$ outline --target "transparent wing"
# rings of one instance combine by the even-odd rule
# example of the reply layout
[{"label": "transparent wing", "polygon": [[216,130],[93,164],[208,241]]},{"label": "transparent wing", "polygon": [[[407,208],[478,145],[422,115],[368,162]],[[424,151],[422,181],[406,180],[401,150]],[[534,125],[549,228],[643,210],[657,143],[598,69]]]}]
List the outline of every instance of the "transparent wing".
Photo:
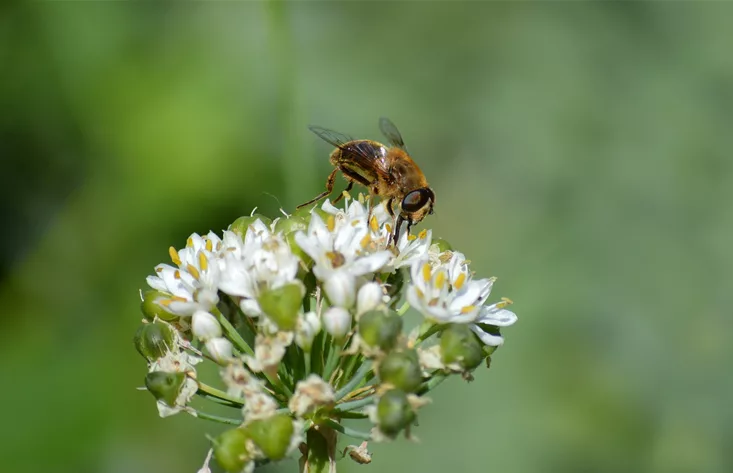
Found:
[{"label": "transparent wing", "polygon": [[404,141],[400,133],[397,128],[392,121],[385,117],[381,117],[379,121],[379,125],[380,129],[384,136],[388,139],[391,144],[400,148],[405,149]]},{"label": "transparent wing", "polygon": [[335,131],[330,129],[312,125],[307,127],[315,134],[325,141],[338,148],[342,148],[344,144],[349,142],[354,141],[352,137]]}]

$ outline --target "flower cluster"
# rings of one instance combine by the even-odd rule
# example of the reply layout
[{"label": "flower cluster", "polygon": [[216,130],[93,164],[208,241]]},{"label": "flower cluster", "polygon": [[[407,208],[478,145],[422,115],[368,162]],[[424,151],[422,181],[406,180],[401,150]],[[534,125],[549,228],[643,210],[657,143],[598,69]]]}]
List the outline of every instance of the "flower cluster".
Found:
[{"label": "flower cluster", "polygon": [[[160,416],[183,413],[236,426],[212,439],[213,458],[228,472],[252,471],[255,465],[300,453],[302,471],[319,471],[323,464],[335,469],[338,433],[366,441],[359,446],[351,445],[342,453],[363,464],[371,461],[365,442],[393,439],[402,431],[408,438],[419,408],[427,403],[426,394],[453,373],[472,380],[472,373],[503,341],[499,329],[517,321],[507,299],[487,303],[495,279],[475,279],[466,258],[442,240],[434,240],[429,229],[413,235],[404,233],[395,244],[388,244],[395,223],[383,204],[372,206],[347,196],[343,209],[328,201],[310,210],[304,209],[274,220],[255,214],[237,219],[223,234],[191,235],[183,249],[170,249],[171,264],[159,264],[147,281],[150,289],[141,293],[144,320],[135,338],[136,347],[149,363],[145,386],[155,398]],[[191,402],[196,397],[237,409],[233,417],[214,416]],[[213,381],[199,378],[196,365],[207,361],[218,365],[219,377]],[[421,314],[423,322],[409,332],[404,329],[403,316],[410,307]],[[359,431],[342,425],[345,418],[368,419],[373,425],[369,431]]]}]

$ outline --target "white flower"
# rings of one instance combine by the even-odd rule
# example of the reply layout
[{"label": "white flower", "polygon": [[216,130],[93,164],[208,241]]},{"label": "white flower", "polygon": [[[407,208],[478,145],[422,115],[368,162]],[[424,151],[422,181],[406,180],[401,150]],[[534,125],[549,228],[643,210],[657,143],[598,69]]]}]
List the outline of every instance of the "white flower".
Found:
[{"label": "white flower", "polygon": [[222,330],[217,320],[213,315],[206,311],[198,310],[193,315],[191,325],[192,334],[204,342],[212,338],[222,337]]},{"label": "white flower", "polygon": [[324,283],[324,289],[332,304],[348,308],[354,304],[356,295],[357,278],[380,270],[390,259],[392,255],[389,251],[368,252],[366,247],[369,242],[368,226],[365,218],[345,219],[337,226],[335,216],[330,216],[325,224],[317,213],[312,213],[308,231],[296,233],[295,239],[300,248],[314,259],[314,276]]},{"label": "white flower", "polygon": [[301,417],[319,407],[333,403],[335,394],[332,386],[315,374],[311,374],[304,380],[299,381],[296,386],[295,392],[289,402],[288,407],[296,416]]},{"label": "white flower", "polygon": [[502,337],[490,334],[476,324],[485,324],[497,326],[505,326],[513,324],[516,320],[516,315],[504,308],[511,302],[506,300],[490,306],[483,306],[496,278],[473,280],[464,255],[458,252],[452,252],[452,257],[447,263],[431,266],[427,256],[413,264],[411,270],[411,281],[407,294],[408,302],[427,318],[441,324],[450,323],[467,323],[485,344],[495,346],[500,345],[503,341]]},{"label": "white flower", "polygon": [[149,370],[150,373],[158,372],[173,373],[184,373],[187,375],[184,380],[173,406],[169,406],[165,401],[159,400],[156,404],[160,417],[167,417],[188,409],[187,404],[191,400],[198,390],[198,384],[195,380],[196,372],[194,365],[202,361],[200,358],[190,355],[185,352],[171,352],[151,363]]},{"label": "white flower", "polygon": [[357,315],[359,315],[377,308],[383,304],[384,293],[381,285],[375,282],[368,282],[361,287],[358,292],[356,305],[357,309]]},{"label": "white flower", "polygon": [[270,336],[258,334],[255,341],[254,357],[249,356],[245,357],[245,361],[252,371],[257,372],[272,370],[277,370],[277,367],[284,356],[287,348],[293,341],[294,337],[293,332],[282,332],[282,331]]},{"label": "white flower", "polygon": [[295,343],[300,347],[306,351],[310,351],[313,340],[320,331],[322,325],[320,320],[316,313],[311,311],[304,314],[303,316],[298,318],[295,334]]},{"label": "white flower", "polygon": [[205,342],[206,349],[212,357],[218,362],[227,362],[231,360],[233,353],[233,345],[228,339],[221,337],[216,338],[212,338]]},{"label": "white flower", "polygon": [[412,265],[415,261],[420,260],[427,254],[432,242],[432,230],[423,230],[416,235],[405,232],[401,235],[397,244],[398,253],[391,262],[389,266],[395,269]]},{"label": "white flower", "polygon": [[334,306],[327,309],[323,315],[323,325],[325,330],[337,340],[343,339],[350,330],[352,318],[351,314],[345,308]]}]

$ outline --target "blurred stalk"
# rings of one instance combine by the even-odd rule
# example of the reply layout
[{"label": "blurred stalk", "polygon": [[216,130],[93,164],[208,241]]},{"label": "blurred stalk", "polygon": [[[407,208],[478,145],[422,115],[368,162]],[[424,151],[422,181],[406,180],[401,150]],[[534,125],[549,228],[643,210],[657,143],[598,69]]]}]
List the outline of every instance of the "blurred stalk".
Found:
[{"label": "blurred stalk", "polygon": [[314,174],[304,152],[303,131],[306,124],[299,101],[297,86],[297,58],[295,52],[288,3],[283,1],[271,0],[267,4],[268,34],[275,85],[274,106],[276,113],[276,136],[281,137],[277,150],[281,157],[283,180],[283,205],[295,205],[307,199],[305,189],[311,188],[308,183],[313,182]]}]

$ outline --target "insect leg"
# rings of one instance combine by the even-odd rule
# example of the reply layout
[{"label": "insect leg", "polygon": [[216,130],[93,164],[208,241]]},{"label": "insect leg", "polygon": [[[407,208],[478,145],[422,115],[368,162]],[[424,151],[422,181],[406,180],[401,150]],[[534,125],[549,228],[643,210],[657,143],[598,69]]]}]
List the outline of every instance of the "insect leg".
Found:
[{"label": "insect leg", "polygon": [[[399,216],[396,223],[392,236],[391,240],[395,245],[396,246],[398,241],[400,232],[400,228],[405,219],[401,216]],[[388,247],[390,243],[388,240]]]},{"label": "insect leg", "polygon": [[332,192],[334,184],[336,173],[340,170],[337,168],[335,168],[328,177],[326,185],[326,190],[313,199],[307,202],[296,207],[298,209],[299,209],[322,199],[327,196]]},{"label": "insect leg", "polygon": [[[347,186],[344,191],[348,193],[352,188],[354,184],[354,182],[350,180]],[[342,192],[333,202],[334,204],[340,201],[344,196],[344,195]]]}]

